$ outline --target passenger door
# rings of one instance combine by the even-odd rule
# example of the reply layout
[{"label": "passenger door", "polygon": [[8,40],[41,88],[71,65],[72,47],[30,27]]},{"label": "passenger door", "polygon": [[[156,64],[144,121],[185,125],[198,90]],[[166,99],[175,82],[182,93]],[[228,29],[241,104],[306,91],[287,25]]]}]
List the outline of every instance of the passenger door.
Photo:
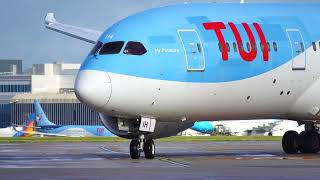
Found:
[{"label": "passenger door", "polygon": [[297,70],[305,70],[306,68],[306,57],[305,46],[303,38],[299,30],[297,29],[288,29],[286,30],[291,44],[292,54],[292,70],[296,71]]},{"label": "passenger door", "polygon": [[184,49],[186,59],[187,71],[191,72],[198,71],[204,71],[205,69],[205,59],[203,47],[199,36],[195,29],[182,29],[177,31],[179,32],[178,33]]}]

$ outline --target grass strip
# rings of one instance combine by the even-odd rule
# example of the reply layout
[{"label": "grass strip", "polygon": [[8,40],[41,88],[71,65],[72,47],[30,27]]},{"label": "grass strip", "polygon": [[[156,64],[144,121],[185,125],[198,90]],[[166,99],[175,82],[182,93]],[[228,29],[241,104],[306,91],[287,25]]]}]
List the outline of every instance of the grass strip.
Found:
[{"label": "grass strip", "polygon": [[[115,137],[10,137],[6,138],[2,137],[0,139],[0,143],[57,143],[62,142],[60,143],[67,142],[77,143],[84,142],[126,142],[130,140],[128,140],[123,138]],[[187,136],[189,137],[183,136],[173,136],[175,137],[163,138],[158,141],[163,142],[210,142],[237,141],[280,141],[282,137],[268,136],[203,136],[199,137],[192,136],[194,137]]]},{"label": "grass strip", "polygon": [[165,142],[194,142],[192,141],[199,142],[208,142],[213,141],[217,142],[232,141],[279,141],[283,138],[282,137],[272,136],[203,136],[199,137],[185,136],[174,136],[176,137],[172,137],[160,139],[160,141]]}]

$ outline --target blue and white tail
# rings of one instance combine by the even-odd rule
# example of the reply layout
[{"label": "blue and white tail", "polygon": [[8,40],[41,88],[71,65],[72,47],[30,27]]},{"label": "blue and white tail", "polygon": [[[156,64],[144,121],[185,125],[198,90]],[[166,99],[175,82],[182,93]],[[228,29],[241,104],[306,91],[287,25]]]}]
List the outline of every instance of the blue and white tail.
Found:
[{"label": "blue and white tail", "polygon": [[36,120],[37,126],[50,126],[57,125],[49,121],[40,104],[38,100],[35,100],[34,103],[35,110],[36,116]]}]

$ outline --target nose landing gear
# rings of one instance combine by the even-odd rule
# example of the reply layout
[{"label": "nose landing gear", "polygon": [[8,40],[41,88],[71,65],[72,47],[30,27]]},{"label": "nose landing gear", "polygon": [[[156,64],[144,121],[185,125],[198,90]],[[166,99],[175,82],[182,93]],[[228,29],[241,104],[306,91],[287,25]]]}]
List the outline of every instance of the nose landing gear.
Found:
[{"label": "nose landing gear", "polygon": [[294,154],[298,152],[299,151],[302,153],[318,153],[320,150],[320,141],[319,128],[313,123],[306,123],[305,126],[305,131],[304,131],[299,134],[297,132],[293,131],[287,131],[284,135],[282,141],[282,145],[284,152],[285,152],[289,154]]},{"label": "nose landing gear", "polygon": [[133,159],[139,159],[140,157],[140,144],[138,140],[132,140],[130,144],[130,157]]},{"label": "nose landing gear", "polygon": [[131,141],[130,146],[130,157],[133,159],[139,159],[142,151],[144,152],[146,160],[147,159],[154,159],[155,155],[155,145],[153,139],[147,140],[144,139],[144,135],[140,135],[139,140],[134,139],[134,140]]}]

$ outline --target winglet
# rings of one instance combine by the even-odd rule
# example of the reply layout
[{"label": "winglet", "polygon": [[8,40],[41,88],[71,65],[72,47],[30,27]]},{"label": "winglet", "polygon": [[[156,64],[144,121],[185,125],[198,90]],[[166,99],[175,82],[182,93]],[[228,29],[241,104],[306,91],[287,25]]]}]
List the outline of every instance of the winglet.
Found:
[{"label": "winglet", "polygon": [[50,24],[55,23],[58,21],[56,21],[54,13],[47,13],[46,17],[45,18],[45,24],[48,25],[52,25]]},{"label": "winglet", "polygon": [[55,19],[55,17],[54,13],[47,13],[46,17],[45,18],[45,27],[49,29],[68,36],[78,39],[94,44],[96,43],[103,32],[89,29],[75,26],[66,24],[59,22]]}]

